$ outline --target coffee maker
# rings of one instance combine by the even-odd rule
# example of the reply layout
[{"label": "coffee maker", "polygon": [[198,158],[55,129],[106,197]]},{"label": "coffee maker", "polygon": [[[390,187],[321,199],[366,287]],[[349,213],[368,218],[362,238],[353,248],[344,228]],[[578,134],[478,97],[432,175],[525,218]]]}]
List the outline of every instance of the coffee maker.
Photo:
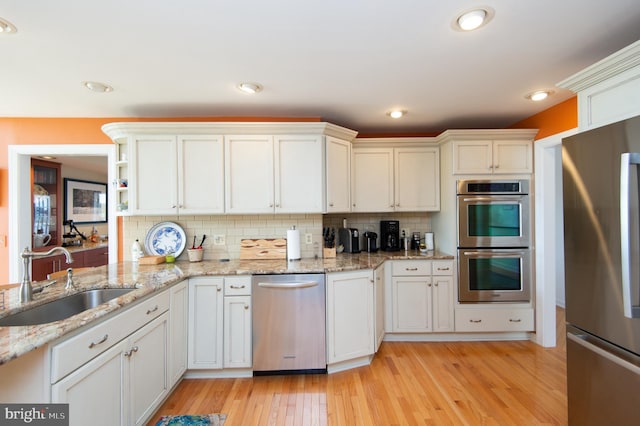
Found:
[{"label": "coffee maker", "polygon": [[359,234],[358,229],[354,228],[339,228],[339,242],[343,247],[345,253],[360,253]]},{"label": "coffee maker", "polygon": [[377,234],[371,231],[367,231],[363,233],[364,239],[364,245],[363,249],[370,253],[374,253],[378,251],[377,242]]},{"label": "coffee maker", "polygon": [[399,221],[393,220],[384,220],[380,222],[380,232],[381,236],[380,243],[380,249],[383,251],[400,251],[400,238],[399,234],[400,232]]}]

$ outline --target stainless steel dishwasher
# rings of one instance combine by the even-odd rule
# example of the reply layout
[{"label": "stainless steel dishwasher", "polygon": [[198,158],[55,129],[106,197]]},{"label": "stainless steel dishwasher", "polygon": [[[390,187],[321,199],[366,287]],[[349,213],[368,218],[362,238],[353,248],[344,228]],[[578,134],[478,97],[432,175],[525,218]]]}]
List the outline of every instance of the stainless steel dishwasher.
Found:
[{"label": "stainless steel dishwasher", "polygon": [[325,303],[325,274],[283,274],[281,275],[256,275],[252,276],[253,332],[253,367],[254,375],[289,373],[326,373]]}]

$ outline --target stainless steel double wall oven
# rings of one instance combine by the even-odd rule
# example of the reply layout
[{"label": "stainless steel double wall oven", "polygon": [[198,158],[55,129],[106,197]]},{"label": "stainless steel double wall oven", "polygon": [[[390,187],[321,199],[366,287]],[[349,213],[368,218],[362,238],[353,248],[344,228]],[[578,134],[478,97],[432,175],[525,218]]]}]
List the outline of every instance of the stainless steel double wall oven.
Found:
[{"label": "stainless steel double wall oven", "polygon": [[531,291],[531,271],[530,238],[531,227],[529,199],[529,181],[525,179],[516,180],[461,180],[457,181],[459,301],[464,303],[485,302],[529,302]]}]

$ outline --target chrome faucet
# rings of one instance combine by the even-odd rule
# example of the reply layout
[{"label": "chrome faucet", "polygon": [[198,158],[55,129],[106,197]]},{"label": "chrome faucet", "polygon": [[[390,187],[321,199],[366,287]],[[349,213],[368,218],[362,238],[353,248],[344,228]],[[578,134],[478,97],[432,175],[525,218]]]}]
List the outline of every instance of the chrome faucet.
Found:
[{"label": "chrome faucet", "polygon": [[66,249],[62,247],[55,247],[46,252],[36,252],[30,251],[28,247],[25,247],[21,254],[23,261],[23,276],[20,288],[20,297],[19,299],[20,303],[24,303],[32,301],[33,297],[33,292],[30,271],[30,267],[31,259],[50,256],[56,253],[61,253],[65,255],[66,263],[69,264],[73,262],[73,259],[70,252]]}]

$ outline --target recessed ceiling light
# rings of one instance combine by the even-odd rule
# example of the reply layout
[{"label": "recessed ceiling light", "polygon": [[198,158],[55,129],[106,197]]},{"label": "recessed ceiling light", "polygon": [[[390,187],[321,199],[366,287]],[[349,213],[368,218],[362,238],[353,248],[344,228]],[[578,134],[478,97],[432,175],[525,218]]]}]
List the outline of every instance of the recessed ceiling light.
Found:
[{"label": "recessed ceiling light", "polygon": [[387,113],[391,118],[397,119],[402,117],[407,114],[407,111],[405,110],[393,110]]},{"label": "recessed ceiling light", "polygon": [[545,99],[554,93],[554,91],[550,90],[539,90],[541,91],[536,91],[528,94],[524,97],[526,98],[533,101],[541,101]]},{"label": "recessed ceiling light", "polygon": [[0,33],[5,34],[13,34],[17,32],[17,29],[13,24],[6,20],[2,18],[0,18]]},{"label": "recessed ceiling light", "polygon": [[256,83],[245,82],[243,83],[238,84],[238,89],[246,93],[250,94],[254,94],[259,92],[263,89],[261,85]]},{"label": "recessed ceiling light", "polygon": [[495,13],[494,10],[488,7],[479,8],[468,10],[459,14],[456,19],[452,23],[452,27],[457,30],[466,32],[475,30],[487,24],[493,17]]},{"label": "recessed ceiling light", "polygon": [[107,93],[113,91],[112,87],[103,83],[92,81],[86,81],[82,83],[86,88],[94,92],[103,93]]}]

